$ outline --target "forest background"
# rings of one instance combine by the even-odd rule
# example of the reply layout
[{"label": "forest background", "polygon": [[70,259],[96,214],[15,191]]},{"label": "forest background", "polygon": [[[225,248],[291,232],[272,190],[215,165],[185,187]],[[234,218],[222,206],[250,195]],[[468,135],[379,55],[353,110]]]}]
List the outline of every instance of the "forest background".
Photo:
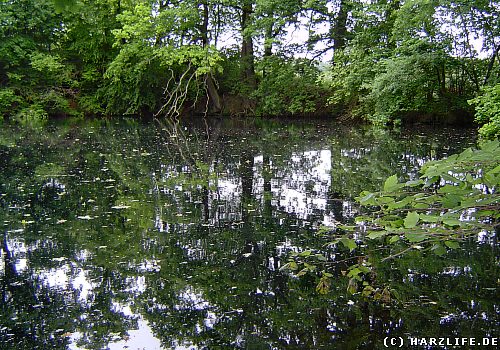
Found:
[{"label": "forest background", "polygon": [[[25,123],[47,119],[51,116],[177,116],[185,114],[212,114],[262,116],[302,116],[325,115],[347,119],[362,119],[381,125],[404,122],[471,123],[475,118],[481,125],[482,137],[495,138],[500,131],[500,53],[499,2],[487,0],[307,0],[186,0],[182,1],[132,0],[0,0],[0,116]],[[299,32],[305,37],[303,44],[289,39]]]}]

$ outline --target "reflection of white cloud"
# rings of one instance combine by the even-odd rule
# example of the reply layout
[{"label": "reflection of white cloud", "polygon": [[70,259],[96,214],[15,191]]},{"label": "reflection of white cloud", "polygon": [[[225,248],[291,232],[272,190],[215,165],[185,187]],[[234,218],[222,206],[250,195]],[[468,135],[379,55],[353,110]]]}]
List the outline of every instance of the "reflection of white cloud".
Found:
[{"label": "reflection of white cloud", "polygon": [[[91,282],[89,276],[89,272],[81,268],[77,267],[75,263],[70,264],[65,264],[59,267],[44,270],[44,269],[35,272],[42,284],[47,287],[52,288],[56,288],[66,290],[70,288],[77,293],[79,302],[84,304],[91,298],[92,292],[97,286],[96,283]],[[56,258],[55,261],[57,261],[61,258]]]},{"label": "reflection of white cloud", "polygon": [[[28,261],[26,260],[27,250],[24,239],[16,237],[14,238],[8,238],[6,241],[7,249],[11,256],[10,256],[14,263],[14,267],[17,273],[19,274],[27,270]],[[19,230],[16,230],[12,232],[19,232]]]},{"label": "reflection of white cloud", "polygon": [[6,254],[3,250],[0,250],[0,276],[3,276],[5,273],[5,259],[4,255]]},{"label": "reflection of white cloud", "polygon": [[133,276],[135,277],[130,277],[126,278],[126,282],[128,286],[124,291],[127,292],[131,292],[138,295],[138,294],[142,294],[146,289],[146,285],[145,276]]},{"label": "reflection of white cloud", "polygon": [[17,273],[21,273],[25,271],[26,271],[27,267],[27,259],[25,258],[18,258],[15,264],[15,269]]},{"label": "reflection of white cloud", "polygon": [[293,153],[287,165],[282,171],[277,174],[278,181],[271,184],[271,189],[273,196],[279,200],[279,206],[287,212],[296,214],[300,219],[305,219],[316,210],[325,210],[327,202],[328,193],[331,183],[331,150],[321,150],[319,151],[309,151],[301,153]]},{"label": "reflection of white cloud", "polygon": [[133,349],[140,349],[157,350],[163,349],[161,342],[154,334],[148,322],[141,317],[137,321],[138,328],[134,330],[129,330],[127,338],[116,342],[108,344],[108,349],[112,350]]},{"label": "reflection of white cloud", "polygon": [[221,221],[234,221],[241,220],[241,215],[240,211],[242,191],[242,180],[235,174],[222,175],[218,180],[216,193],[214,193],[209,205],[213,207],[213,200],[216,200],[218,203],[216,208],[212,208],[216,211],[213,215],[215,216],[215,222]]},{"label": "reflection of white cloud", "polygon": [[79,300],[83,301],[87,300],[96,286],[94,283],[90,282],[88,277],[88,273],[82,269],[78,269],[77,275],[73,278],[71,282],[72,288],[79,291]]},{"label": "reflection of white cloud", "polygon": [[179,293],[178,298],[179,303],[174,308],[178,310],[187,308],[192,309],[201,310],[209,308],[210,306],[209,302],[204,299],[201,293],[195,291],[195,290],[192,286],[188,286]]},{"label": "reflection of white cloud", "polygon": [[70,273],[70,269],[69,265],[63,265],[63,266],[46,270],[42,270],[37,273],[39,280],[46,286],[52,288],[66,289],[68,285],[68,274]]}]

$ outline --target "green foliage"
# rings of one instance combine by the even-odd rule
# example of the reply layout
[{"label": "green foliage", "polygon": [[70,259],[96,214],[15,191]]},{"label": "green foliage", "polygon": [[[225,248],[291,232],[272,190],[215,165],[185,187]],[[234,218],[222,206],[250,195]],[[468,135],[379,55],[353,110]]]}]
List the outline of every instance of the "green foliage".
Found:
[{"label": "green foliage", "polygon": [[[328,247],[335,249],[336,254],[343,254],[344,258],[330,261],[324,256],[323,251],[306,250],[300,253],[292,253],[283,268],[298,277],[305,275],[315,276],[318,282],[317,291],[325,294],[327,285],[325,273],[334,273],[335,266],[346,262],[347,268],[341,271],[347,278],[347,293],[360,295],[361,299],[384,303],[391,303],[398,293],[391,285],[379,280],[375,277],[380,266],[377,262],[383,262],[389,259],[413,259],[413,254],[429,254],[438,258],[451,254],[482,232],[494,232],[500,220],[500,142],[496,140],[482,143],[480,149],[469,148],[460,153],[441,160],[427,162],[420,168],[420,176],[412,180],[402,182],[397,174],[387,177],[379,191],[363,191],[356,199],[361,206],[363,215],[357,214],[354,225],[321,226],[316,234],[330,240]],[[375,259],[374,251],[380,251]]]},{"label": "green foliage", "polygon": [[398,182],[396,177],[392,176],[387,179],[381,192],[364,192],[357,199],[361,205],[380,209],[370,216],[363,219],[368,231],[367,237],[373,239],[383,238],[390,243],[394,243],[402,239],[406,240],[411,248],[414,243],[424,244],[437,254],[445,253],[444,247],[452,249],[459,247],[457,242],[477,233],[481,230],[491,230],[500,217],[500,197],[498,193],[500,182],[500,145],[498,141],[492,141],[483,144],[480,150],[467,149],[461,153],[453,155],[443,160],[427,162],[421,169],[420,179],[404,182]]},{"label": "green foliage", "polygon": [[[309,1],[304,4],[297,0],[211,1],[193,1],[31,0],[0,1],[0,87],[14,90],[23,106],[38,104],[50,115],[108,114],[155,114],[167,104],[178,112],[189,105],[198,111],[208,98],[214,105],[208,110],[230,112],[235,108],[224,108],[224,102],[241,101],[233,104],[256,115],[299,115],[335,113],[364,118],[375,124],[399,123],[401,119],[425,117],[433,121],[470,113],[465,101],[476,96],[481,87],[498,79],[497,43],[500,31],[494,19],[499,15],[496,2],[418,0],[404,1]],[[309,39],[304,50],[299,44],[286,42],[287,31],[294,26],[302,26],[306,16]],[[320,74],[317,59],[300,59],[296,57],[320,57],[323,51],[314,48],[319,43],[326,45],[325,52],[334,51],[331,66],[322,61],[323,70]],[[484,51],[493,53],[488,59],[480,56],[473,45],[472,38],[482,38]],[[489,138],[497,128],[493,119],[484,126],[482,133]],[[235,39],[224,42],[228,32]],[[456,32],[449,28],[462,28]],[[181,82],[183,76],[190,80]]]},{"label": "green foliage", "polygon": [[401,118],[406,114],[413,112],[420,113],[426,113],[437,112],[436,99],[434,92],[438,89],[435,77],[435,66],[440,58],[432,53],[419,54],[415,53],[410,56],[404,56],[396,57],[379,62],[384,68],[383,72],[377,74],[371,86],[371,90],[369,94],[361,100],[371,112],[367,118],[375,124],[384,124],[392,120]]},{"label": "green foliage", "polygon": [[[457,6],[454,2],[412,0],[406,1],[369,2],[356,5],[357,10],[351,13],[356,19],[346,47],[340,52],[335,52],[335,64],[331,72],[324,75],[325,81],[329,83],[334,91],[329,102],[342,109],[345,114],[355,117],[362,117],[377,125],[385,125],[392,121],[397,123],[407,118],[428,121],[441,121],[454,120],[458,116],[464,120],[471,112],[465,101],[476,95],[481,85],[492,79],[498,65],[494,57],[487,60],[480,58],[471,41],[473,35],[484,38],[484,48],[497,52],[496,41],[499,35],[498,26],[490,20],[497,17],[497,9],[486,2],[479,4],[466,1]],[[459,33],[450,29],[457,26],[465,29]]]},{"label": "green foliage", "polygon": [[31,129],[35,129],[41,127],[46,124],[48,118],[48,114],[42,106],[38,104],[32,104],[32,105],[20,109],[12,118],[13,121],[23,126]]},{"label": "green foliage", "polygon": [[4,89],[0,89],[0,117],[3,117],[13,112],[17,107],[21,101],[21,99],[16,95],[14,89],[5,88]]},{"label": "green foliage", "polygon": [[475,106],[476,113],[475,118],[476,122],[482,125],[479,131],[482,138],[487,139],[495,139],[500,137],[500,84],[496,84],[495,86],[485,87],[482,94],[474,99],[473,99],[468,102]]},{"label": "green foliage", "polygon": [[320,103],[321,97],[325,95],[326,91],[317,84],[319,73],[318,69],[308,61],[300,60],[287,60],[277,57],[266,57],[260,64],[265,74],[258,88],[253,94],[258,102],[256,113],[262,115],[305,114],[315,112]]}]

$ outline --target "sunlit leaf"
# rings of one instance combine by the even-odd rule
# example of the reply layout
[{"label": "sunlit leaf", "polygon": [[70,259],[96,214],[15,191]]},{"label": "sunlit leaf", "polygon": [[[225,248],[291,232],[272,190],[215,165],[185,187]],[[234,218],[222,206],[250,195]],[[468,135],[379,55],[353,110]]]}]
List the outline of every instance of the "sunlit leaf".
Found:
[{"label": "sunlit leaf", "polygon": [[393,175],[387,178],[384,184],[383,190],[386,192],[391,192],[401,187],[400,183],[399,185],[398,183],[398,179],[396,174]]},{"label": "sunlit leaf", "polygon": [[448,248],[453,249],[458,249],[460,246],[458,242],[456,241],[445,241],[444,243]]},{"label": "sunlit leaf", "polygon": [[384,236],[388,234],[388,232],[384,230],[380,231],[373,231],[369,233],[367,237],[371,239],[376,239]]},{"label": "sunlit leaf", "polygon": [[404,227],[407,228],[414,228],[417,224],[419,220],[419,214],[416,212],[408,212],[405,219],[404,220]]},{"label": "sunlit leaf", "polygon": [[429,237],[424,233],[406,233],[405,236],[408,241],[412,243],[420,242],[425,240]]}]

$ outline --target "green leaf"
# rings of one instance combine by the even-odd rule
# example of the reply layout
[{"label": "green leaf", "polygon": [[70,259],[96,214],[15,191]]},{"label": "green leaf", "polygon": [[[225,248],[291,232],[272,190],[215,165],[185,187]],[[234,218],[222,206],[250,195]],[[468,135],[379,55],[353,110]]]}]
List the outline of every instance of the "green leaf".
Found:
[{"label": "green leaf", "polygon": [[393,236],[389,239],[389,243],[392,244],[393,244],[398,241],[399,241],[400,237],[396,235],[394,236]]},{"label": "green leaf", "polygon": [[306,275],[309,270],[306,268],[304,268],[295,275],[296,277],[300,277],[304,275]]},{"label": "green leaf", "polygon": [[453,249],[458,249],[460,246],[458,242],[456,241],[445,241],[444,243],[448,248]]},{"label": "green leaf", "polygon": [[459,226],[463,223],[461,221],[455,218],[444,218],[443,221],[444,224],[451,227],[458,226]]},{"label": "green leaf", "polygon": [[435,244],[431,249],[436,255],[441,256],[447,253],[446,249],[441,244]]},{"label": "green leaf", "polygon": [[386,192],[391,192],[401,187],[400,183],[399,185],[398,183],[398,179],[396,174],[393,175],[387,178],[384,184],[383,190]]},{"label": "green leaf", "polygon": [[415,212],[409,212],[404,220],[404,227],[407,228],[414,228],[417,224],[419,220],[419,214]]},{"label": "green leaf", "polygon": [[458,206],[459,205],[462,198],[461,196],[453,194],[447,194],[442,200],[442,204],[444,208],[451,209],[452,209]]},{"label": "green leaf", "polygon": [[284,265],[280,268],[280,271],[288,270],[295,271],[298,269],[298,266],[296,262],[292,261]]},{"label": "green leaf", "polygon": [[320,254],[316,254],[315,256],[317,260],[322,261],[327,261],[327,259],[324,255]]},{"label": "green leaf", "polygon": [[327,294],[330,289],[330,279],[327,277],[325,276],[321,278],[317,286],[316,287],[316,291],[321,294]]},{"label": "green leaf", "polygon": [[389,203],[393,203],[394,202],[394,198],[385,196],[384,197],[380,197],[376,199],[376,204],[380,206],[385,205]]},{"label": "green leaf", "polygon": [[388,234],[388,232],[384,230],[380,231],[371,231],[368,235],[367,237],[371,239],[376,239],[384,236]]},{"label": "green leaf", "polygon": [[360,204],[365,205],[374,205],[376,204],[375,199],[375,195],[374,193],[364,192],[361,194],[364,196],[360,197],[357,197],[356,200],[358,200]]},{"label": "green leaf", "polygon": [[352,279],[349,279],[347,290],[349,294],[353,294],[357,292],[357,280],[354,278],[350,278]]},{"label": "green leaf", "polygon": [[347,248],[351,251],[353,251],[357,246],[355,240],[344,237],[345,238],[340,239],[340,242]]},{"label": "green leaf", "polygon": [[424,233],[408,233],[404,235],[408,241],[412,243],[420,242],[425,240],[429,237]]},{"label": "green leaf", "polygon": [[429,223],[435,223],[439,221],[440,219],[440,217],[439,216],[431,215],[420,214],[419,217],[421,221]]}]

